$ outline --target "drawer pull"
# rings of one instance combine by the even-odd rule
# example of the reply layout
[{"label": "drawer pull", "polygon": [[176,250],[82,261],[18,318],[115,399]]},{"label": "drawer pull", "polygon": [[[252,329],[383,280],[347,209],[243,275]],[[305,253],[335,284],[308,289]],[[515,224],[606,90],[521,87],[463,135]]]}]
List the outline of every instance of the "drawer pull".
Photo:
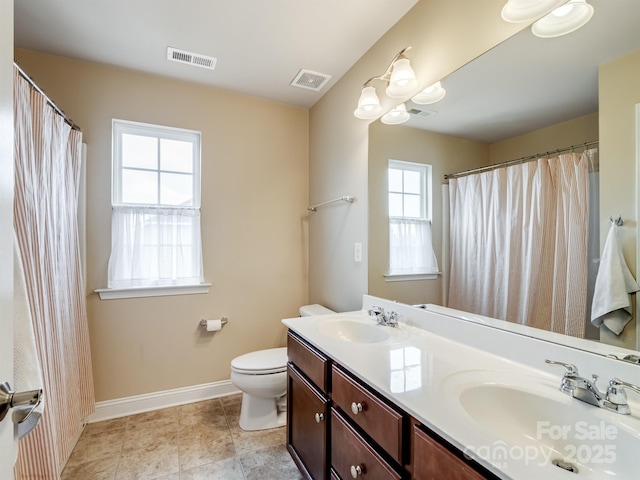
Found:
[{"label": "drawer pull", "polygon": [[351,405],[351,410],[354,415],[356,415],[363,410],[363,406],[362,403],[358,402],[359,403],[353,402]]},{"label": "drawer pull", "polygon": [[355,479],[356,479],[361,475],[363,471],[360,465],[354,466],[353,464],[350,468],[350,472],[352,477]]},{"label": "drawer pull", "polygon": [[315,422],[318,423],[322,422],[324,419],[324,414],[322,413],[315,413]]}]

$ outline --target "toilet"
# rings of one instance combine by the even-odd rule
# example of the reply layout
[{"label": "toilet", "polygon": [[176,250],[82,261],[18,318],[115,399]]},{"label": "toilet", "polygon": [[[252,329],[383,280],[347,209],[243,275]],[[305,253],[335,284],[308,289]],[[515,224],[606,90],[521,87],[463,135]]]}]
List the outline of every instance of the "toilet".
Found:
[{"label": "toilet", "polygon": [[[250,431],[268,429],[283,426],[286,422],[287,358],[287,351],[286,347],[255,351],[238,356],[231,361],[231,380],[234,385],[243,392],[239,425],[241,429]],[[299,311],[301,317],[330,314],[335,312],[319,304],[302,306]]]}]

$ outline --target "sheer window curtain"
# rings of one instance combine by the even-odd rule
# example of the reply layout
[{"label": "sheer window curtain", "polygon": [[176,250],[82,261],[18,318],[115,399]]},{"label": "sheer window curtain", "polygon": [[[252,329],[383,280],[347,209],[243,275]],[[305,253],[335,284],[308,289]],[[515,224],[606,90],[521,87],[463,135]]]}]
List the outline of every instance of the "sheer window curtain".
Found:
[{"label": "sheer window curtain", "polygon": [[552,158],[534,161],[450,180],[450,261],[449,306],[454,308],[578,337],[584,337],[587,288],[587,251],[589,216],[588,155],[571,153]]},{"label": "sheer window curtain", "polygon": [[389,275],[427,274],[438,272],[438,265],[432,244],[431,221],[423,219],[412,219],[401,217],[389,217],[390,264]]},{"label": "sheer window curtain", "polygon": [[57,479],[82,429],[83,421],[94,409],[94,394],[84,289],[78,237],[77,207],[81,161],[81,132],[72,129],[15,70],[14,80],[15,152],[15,189],[14,222],[25,278],[26,289],[43,379],[44,407],[42,418],[34,430],[19,441],[19,454],[15,469],[15,479]]},{"label": "sheer window curtain", "polygon": [[112,216],[112,251],[109,263],[109,288],[121,288],[151,286],[184,285],[200,284],[204,281],[201,249],[200,220],[200,212],[198,208],[166,208],[144,207],[114,206]]}]

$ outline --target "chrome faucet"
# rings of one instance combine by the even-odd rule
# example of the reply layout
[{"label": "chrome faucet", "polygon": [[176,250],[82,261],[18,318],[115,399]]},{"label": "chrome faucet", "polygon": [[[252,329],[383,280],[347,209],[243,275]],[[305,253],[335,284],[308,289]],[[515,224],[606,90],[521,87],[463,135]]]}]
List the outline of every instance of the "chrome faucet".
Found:
[{"label": "chrome faucet", "polygon": [[397,327],[400,316],[397,312],[393,311],[387,314],[382,307],[374,306],[368,310],[369,316],[374,317],[379,325],[380,324],[392,327]]},{"label": "chrome faucet", "polygon": [[564,393],[586,403],[622,414],[630,414],[631,412],[624,387],[629,388],[640,394],[640,387],[621,380],[616,378],[610,380],[607,390],[604,394],[599,390],[596,384],[598,377],[596,374],[592,375],[592,380],[587,379],[579,375],[576,365],[550,360],[545,360],[548,364],[564,366],[566,370],[562,378],[560,390]]}]

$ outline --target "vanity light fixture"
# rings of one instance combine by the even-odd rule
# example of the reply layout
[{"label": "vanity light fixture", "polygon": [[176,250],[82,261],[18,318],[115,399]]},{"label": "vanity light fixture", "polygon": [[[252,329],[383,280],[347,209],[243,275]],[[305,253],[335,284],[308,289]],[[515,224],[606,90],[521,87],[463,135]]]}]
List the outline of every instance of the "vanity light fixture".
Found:
[{"label": "vanity light fixture", "polygon": [[401,124],[409,120],[410,115],[407,111],[405,104],[401,103],[395,107],[390,111],[381,117],[381,122],[388,125],[396,125]]},{"label": "vanity light fixture", "polygon": [[586,0],[572,0],[567,3],[555,9],[547,15],[533,24],[531,28],[534,35],[543,38],[552,38],[568,34],[582,27],[590,20],[594,13],[594,9],[592,5],[588,4]]},{"label": "vanity light fixture", "polygon": [[510,23],[519,23],[528,22],[540,17],[548,13],[554,9],[566,3],[569,0],[508,0],[501,12],[502,19]]},{"label": "vanity light fixture", "polygon": [[401,52],[399,57],[392,62],[393,69],[392,67],[391,75],[389,79],[389,83],[386,89],[386,94],[392,98],[400,98],[405,96],[414,92],[417,86],[417,81],[413,69],[411,68],[409,59],[405,57]]},{"label": "vanity light fixture", "polygon": [[382,80],[387,82],[386,95],[392,98],[400,98],[409,95],[415,91],[417,85],[417,81],[409,60],[404,54],[412,47],[407,47],[398,53],[391,62],[383,75],[372,77],[363,84],[358,106],[354,113],[357,118],[364,119],[374,119],[380,116],[381,110],[380,102],[375,89],[372,85],[374,80]]},{"label": "vanity light fixture", "polygon": [[363,86],[360,98],[358,102],[358,107],[354,112],[354,114],[357,118],[367,120],[377,118],[381,113],[383,111],[374,86]]},{"label": "vanity light fixture", "polygon": [[423,105],[428,104],[432,104],[438,102],[444,98],[446,94],[446,90],[442,87],[440,80],[432,85],[426,88],[416,95],[411,99],[414,103]]}]

